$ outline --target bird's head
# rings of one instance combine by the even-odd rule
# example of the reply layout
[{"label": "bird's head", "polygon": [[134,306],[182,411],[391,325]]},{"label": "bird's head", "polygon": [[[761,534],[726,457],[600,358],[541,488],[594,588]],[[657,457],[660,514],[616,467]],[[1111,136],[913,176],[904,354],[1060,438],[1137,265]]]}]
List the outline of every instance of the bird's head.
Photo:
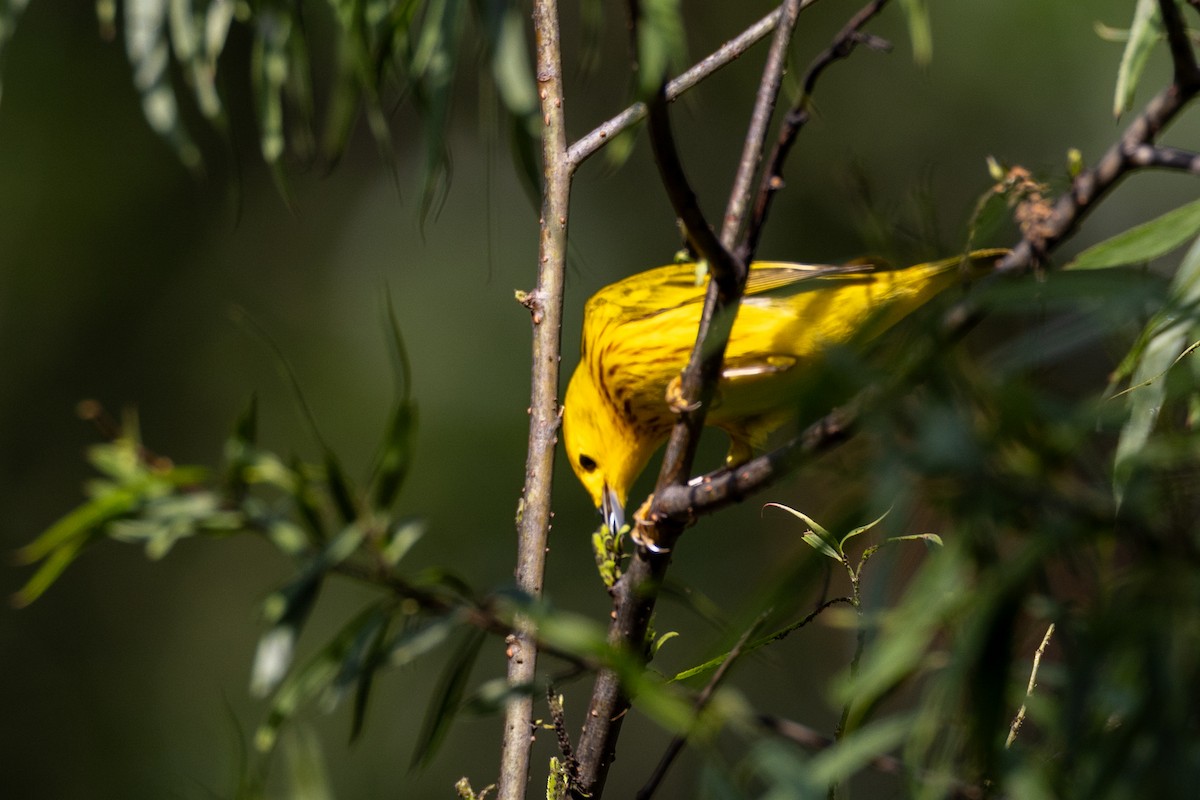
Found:
[{"label": "bird's head", "polygon": [[597,388],[585,364],[581,364],[570,381],[564,401],[563,418],[563,435],[566,452],[572,468],[602,514],[611,531],[616,532],[624,525],[624,509],[630,487],[645,466],[657,443],[638,436],[632,425],[613,408],[607,396]]}]

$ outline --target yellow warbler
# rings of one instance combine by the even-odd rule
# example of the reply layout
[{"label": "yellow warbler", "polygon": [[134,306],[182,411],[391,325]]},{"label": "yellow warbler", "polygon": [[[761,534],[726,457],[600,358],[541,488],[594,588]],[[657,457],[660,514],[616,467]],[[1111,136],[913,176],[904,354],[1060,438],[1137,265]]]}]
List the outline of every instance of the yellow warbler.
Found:
[{"label": "yellow warbler", "polygon": [[[694,263],[663,266],[625,278],[600,290],[586,303],[580,359],[564,398],[563,433],[566,451],[573,470],[614,532],[622,526],[628,490],[667,435],[676,417],[666,400],[667,387],[684,368],[696,338],[708,277],[698,278]],[[794,406],[794,387],[823,348],[877,335],[959,280],[960,257],[898,269],[867,265],[833,267],[771,262],[752,263],[728,345],[715,401],[706,416],[706,424],[722,428],[731,438],[730,464],[746,460],[773,430],[785,422]],[[989,265],[1007,250],[980,250],[969,257],[976,266]]]}]

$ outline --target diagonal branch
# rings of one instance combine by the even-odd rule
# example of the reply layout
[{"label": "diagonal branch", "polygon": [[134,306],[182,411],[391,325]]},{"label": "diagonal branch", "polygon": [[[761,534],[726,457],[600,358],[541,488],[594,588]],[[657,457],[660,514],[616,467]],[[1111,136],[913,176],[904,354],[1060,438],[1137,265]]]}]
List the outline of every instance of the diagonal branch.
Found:
[{"label": "diagonal branch", "polygon": [[[669,81],[666,86],[666,97],[670,103],[721,68],[736,60],[751,47],[776,28],[782,9],[781,5],[763,17],[679,76]],[[601,149],[609,139],[645,118],[647,114],[646,104],[639,101],[600,125],[571,145],[569,149],[569,158],[572,164],[577,166]],[[801,10],[814,4],[817,0],[801,0]]]},{"label": "diagonal branch", "polygon": [[[658,93],[649,106],[650,134],[660,172],[677,214],[685,221],[689,237],[708,264],[712,275],[693,353],[682,376],[680,394],[684,408],[668,442],[657,485],[659,489],[683,484],[690,470],[708,402],[716,386],[726,344],[745,280],[746,265],[732,256],[733,239],[744,223],[745,206],[736,187],[727,210],[721,240],[717,240],[701,212],[684,174],[670,131],[665,90]],[[575,797],[595,797],[601,795],[628,702],[616,673],[607,669],[598,675],[578,749],[579,775],[572,792]],[[641,652],[659,588],[669,564],[670,554],[638,547],[622,579],[613,587],[614,611],[608,642]],[[748,186],[757,170],[771,114],[780,88],[786,53],[801,6],[801,0],[787,0],[781,13],[755,105],[747,148],[733,186]],[[652,521],[657,517],[651,506],[649,526],[638,521],[638,531],[646,541],[665,543],[667,549],[684,527],[676,523],[665,529]]]},{"label": "diagonal branch", "polygon": [[1153,98],[1127,128],[1120,139],[1107,150],[1095,167],[1085,171],[1074,180],[1070,189],[1058,199],[1044,223],[1029,228],[1011,254],[1000,262],[997,269],[1005,271],[1023,271],[1044,263],[1051,252],[1073,233],[1086,215],[1123,178],[1135,169],[1166,165],[1138,163],[1144,147],[1153,145],[1159,135],[1200,91],[1200,74],[1179,9],[1174,0],[1158,0],[1174,66],[1173,82]]}]

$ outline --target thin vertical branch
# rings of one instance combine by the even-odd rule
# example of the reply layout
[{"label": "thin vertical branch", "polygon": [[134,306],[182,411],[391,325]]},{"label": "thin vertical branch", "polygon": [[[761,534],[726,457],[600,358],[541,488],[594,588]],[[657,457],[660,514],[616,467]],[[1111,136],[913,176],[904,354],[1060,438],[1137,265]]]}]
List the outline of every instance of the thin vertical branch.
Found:
[{"label": "thin vertical branch", "polygon": [[[557,404],[568,211],[572,168],[567,153],[557,0],[534,0],[533,19],[536,41],[536,75],[543,116],[544,187],[540,226],[537,286],[523,301],[530,311],[533,328],[530,427],[524,489],[518,519],[518,554],[515,575],[518,588],[533,597],[541,594],[550,521],[552,476],[559,418]],[[497,800],[521,800],[525,797],[532,739],[532,693],[525,692],[510,700],[506,709]],[[535,679],[537,650],[528,621],[520,620],[507,641],[509,686],[528,687]]]},{"label": "thin vertical branch", "polygon": [[[783,7],[761,82],[744,150],[719,240],[705,221],[682,170],[670,131],[665,91],[660,91],[649,106],[650,134],[660,172],[677,214],[685,221],[689,238],[708,262],[712,276],[693,353],[681,379],[681,415],[668,443],[655,491],[684,483],[690,469],[708,400],[714,390],[746,274],[746,265],[731,255],[745,218],[749,188],[760,163],[766,132],[780,87],[787,50],[801,6],[800,0],[787,0]],[[660,544],[665,553],[638,547],[622,579],[613,588],[614,610],[608,638],[610,644],[641,652],[660,585],[670,563],[669,549],[683,527],[676,522],[661,528],[655,525],[653,504],[646,518],[637,520],[637,528],[644,541]],[[613,758],[624,712],[630,704],[614,671],[606,670],[598,675],[577,753],[580,771],[572,791],[575,797],[600,797]]]}]

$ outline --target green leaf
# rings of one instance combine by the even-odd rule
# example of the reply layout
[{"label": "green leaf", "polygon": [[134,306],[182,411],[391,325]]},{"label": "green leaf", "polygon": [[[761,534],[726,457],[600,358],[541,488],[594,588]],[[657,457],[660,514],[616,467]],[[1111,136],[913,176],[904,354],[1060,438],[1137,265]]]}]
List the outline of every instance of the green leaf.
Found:
[{"label": "green leaf", "polygon": [[1143,263],[1166,254],[1200,233],[1200,201],[1193,201],[1153,220],[1130,229],[1084,251],[1065,268],[1078,270],[1109,268]]},{"label": "green leaf", "polygon": [[133,68],[133,82],[141,98],[143,113],[151,128],[171,144],[183,164],[191,169],[197,169],[201,164],[200,152],[183,126],[180,117],[177,100],[169,74],[171,51],[168,39],[167,18],[168,4],[159,0],[127,0],[124,4],[124,24],[126,53]]},{"label": "green leaf", "polygon": [[839,545],[835,537],[828,531],[804,513],[782,504],[769,502],[763,507],[773,507],[781,509],[800,519],[812,529],[802,535],[803,540],[812,547],[835,561],[844,562],[843,557],[839,551]]},{"label": "green leaf", "polygon": [[362,633],[363,628],[377,624],[381,604],[375,603],[364,609],[340,630],[337,635],[302,665],[288,674],[275,693],[266,719],[256,732],[255,745],[260,752],[268,752],[275,746],[281,728],[305,704],[323,697],[328,703],[339,698],[339,694],[329,692],[333,683],[343,672],[345,660]]},{"label": "green leaf", "polygon": [[889,538],[886,542],[919,541],[924,541],[927,543],[936,545],[940,547],[945,544],[939,535],[931,533],[923,533],[919,534],[903,535]]},{"label": "green leaf", "polygon": [[1120,62],[1114,98],[1113,116],[1119,117],[1131,108],[1136,88],[1151,52],[1162,37],[1163,28],[1158,0],[1138,0],[1126,45]]},{"label": "green leaf", "polygon": [[932,61],[932,37],[929,13],[926,0],[900,0],[900,6],[905,15],[913,48],[914,62],[923,67]]},{"label": "green leaf", "polygon": [[416,518],[407,518],[391,526],[381,547],[381,556],[389,566],[395,567],[424,534],[427,524],[425,520]]},{"label": "green leaf", "polygon": [[441,679],[428,707],[412,760],[412,766],[426,766],[437,752],[461,706],[467,683],[485,638],[484,632],[472,629],[464,638],[459,647],[451,657],[443,671]]},{"label": "green leaf", "polygon": [[325,764],[325,760],[319,740],[311,728],[304,725],[298,725],[291,728],[282,739],[282,773],[285,785],[283,796],[305,800],[333,800],[334,794]]},{"label": "green leaf", "polygon": [[845,544],[852,538],[875,527],[887,517],[891,510],[891,508],[876,519],[862,526],[855,528],[843,536],[838,546],[839,551],[844,552]]},{"label": "green leaf", "polygon": [[292,31],[292,20],[286,15],[267,8],[260,8],[255,17],[254,42],[252,52],[252,73],[257,102],[260,148],[264,161],[275,170],[285,150],[283,90],[290,70],[288,54],[289,41]]},{"label": "green leaf", "polygon": [[273,623],[271,628],[261,636],[257,646],[251,673],[250,692],[257,697],[265,697],[283,681],[291,666],[297,641],[313,609],[322,584],[319,574],[305,574],[283,589],[272,594],[264,604],[264,616]]},{"label": "green leaf", "polygon": [[410,623],[398,634],[389,639],[383,649],[390,664],[394,666],[402,666],[410,663],[441,645],[448,638],[454,627],[454,621],[449,618],[441,618],[422,625]]},{"label": "green leaf", "polygon": [[447,193],[451,163],[446,143],[446,133],[453,91],[453,80],[463,28],[462,0],[430,0],[424,7],[421,28],[410,67],[414,80],[416,101],[422,113],[426,151],[420,216],[423,224],[432,212],[436,212]]},{"label": "green leaf", "polygon": [[[1195,327],[1192,319],[1179,320],[1172,315],[1155,317],[1147,327],[1147,337],[1135,364],[1129,388],[1119,396],[1128,396],[1128,418],[1120,430],[1113,465],[1113,487],[1115,500],[1120,504],[1133,472],[1154,429],[1167,395],[1166,373],[1197,345],[1189,340]],[[1194,319],[1196,305],[1200,298],[1200,239],[1197,239],[1185,256],[1172,281],[1169,294],[1171,307],[1189,309]]]},{"label": "green leaf", "polygon": [[818,785],[827,786],[839,783],[851,777],[870,764],[873,759],[889,752],[903,742],[912,729],[912,717],[905,715],[897,715],[879,721],[854,731],[831,747],[813,756],[808,765],[812,776]]},{"label": "green leaf", "polygon": [[398,395],[389,425],[373,471],[371,494],[373,507],[380,511],[390,509],[394,504],[408,472],[412,458],[416,432],[417,408],[411,397],[411,369],[395,309],[389,293],[387,297],[387,318],[392,338],[392,352]]},{"label": "green leaf", "polygon": [[640,13],[637,26],[638,90],[641,100],[653,96],[683,60],[685,53],[685,38],[680,0],[643,0],[638,7]]}]

